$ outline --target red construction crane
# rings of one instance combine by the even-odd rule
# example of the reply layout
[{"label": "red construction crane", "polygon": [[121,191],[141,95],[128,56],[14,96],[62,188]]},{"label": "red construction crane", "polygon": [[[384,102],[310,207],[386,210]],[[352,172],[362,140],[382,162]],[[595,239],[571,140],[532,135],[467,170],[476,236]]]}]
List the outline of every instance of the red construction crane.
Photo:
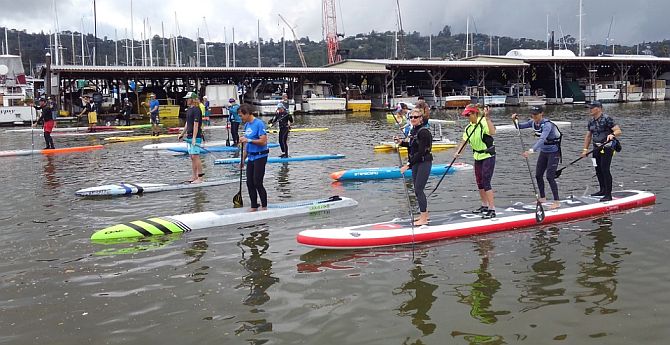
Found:
[{"label": "red construction crane", "polygon": [[337,29],[335,5],[335,0],[323,0],[323,33],[326,41],[327,47],[328,64],[340,61],[341,57],[338,52],[339,48],[339,44],[337,34]]}]

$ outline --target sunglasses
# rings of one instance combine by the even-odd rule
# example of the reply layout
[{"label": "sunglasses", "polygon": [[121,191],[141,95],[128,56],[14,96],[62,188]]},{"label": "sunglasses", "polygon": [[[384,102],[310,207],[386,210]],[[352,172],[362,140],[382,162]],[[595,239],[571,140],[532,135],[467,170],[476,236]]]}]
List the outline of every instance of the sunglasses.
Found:
[{"label": "sunglasses", "polygon": [[410,119],[418,119],[423,117],[420,115],[416,116],[409,116]]}]

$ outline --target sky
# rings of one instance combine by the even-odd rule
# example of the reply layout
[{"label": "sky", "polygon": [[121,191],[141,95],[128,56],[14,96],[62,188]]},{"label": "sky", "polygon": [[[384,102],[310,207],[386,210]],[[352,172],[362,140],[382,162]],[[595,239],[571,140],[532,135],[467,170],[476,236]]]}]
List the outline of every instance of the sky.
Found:
[{"label": "sky", "polygon": [[[194,39],[199,28],[200,36],[210,41],[225,42],[225,34],[231,42],[234,28],[235,41],[255,41],[257,36],[257,24],[260,20],[260,36],[265,40],[281,40],[283,27],[287,38],[291,37],[290,31],[278,18],[279,13],[294,27],[297,35],[317,41],[322,39],[322,1],[314,0],[273,1],[268,0],[96,0],[98,37],[125,38],[126,29],[131,37],[131,3],[135,39],[139,39],[143,30],[143,20],[148,19],[147,32],[160,35],[163,22],[166,37],[177,33]],[[418,31],[423,35],[436,34],[446,25],[450,25],[453,33],[466,32],[466,18],[470,17],[470,31],[497,36],[523,37],[544,40],[547,36],[547,25],[559,35],[579,36],[579,0],[398,0],[404,31]],[[670,38],[669,0],[583,0],[583,13],[582,36],[585,44],[605,44],[609,33],[609,43],[632,45],[645,41],[658,41]],[[59,31],[83,31],[94,33],[93,0],[0,0],[0,26],[32,32],[53,32],[56,26],[53,12],[57,13]],[[397,28],[397,0],[333,0],[336,5],[338,32],[348,36],[375,31],[391,31]]]}]

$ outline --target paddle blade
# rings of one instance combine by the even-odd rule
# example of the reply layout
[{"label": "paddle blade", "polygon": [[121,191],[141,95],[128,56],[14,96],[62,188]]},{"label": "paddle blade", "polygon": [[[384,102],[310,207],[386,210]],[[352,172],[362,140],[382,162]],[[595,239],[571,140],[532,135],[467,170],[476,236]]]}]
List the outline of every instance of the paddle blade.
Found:
[{"label": "paddle blade", "polygon": [[542,223],[545,218],[545,213],[542,204],[538,198],[536,205],[535,214],[535,218],[537,223]]},{"label": "paddle blade", "polygon": [[243,207],[243,201],[242,197],[241,192],[238,192],[233,198],[234,209],[235,208],[239,208]]}]

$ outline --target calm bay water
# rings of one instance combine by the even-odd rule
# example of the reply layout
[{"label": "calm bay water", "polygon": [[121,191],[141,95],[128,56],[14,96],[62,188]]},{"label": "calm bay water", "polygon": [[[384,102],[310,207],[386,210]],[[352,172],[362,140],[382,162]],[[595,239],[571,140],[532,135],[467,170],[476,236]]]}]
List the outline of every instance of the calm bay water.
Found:
[{"label": "calm bay water", "polygon": [[[359,200],[360,206],[326,215],[275,220],[260,224],[200,230],[186,234],[113,244],[90,243],[89,237],[94,231],[117,223],[148,217],[230,208],[237,185],[117,198],[77,198],[73,192],[79,188],[115,182],[181,181],[189,178],[189,159],[140,150],[146,142],[108,144],[104,150],[66,155],[0,158],[0,183],[5,194],[0,203],[0,344],[121,344],[152,343],[187,344],[461,344],[665,344],[670,334],[670,279],[670,247],[667,176],[670,165],[667,142],[662,131],[670,116],[670,103],[605,106],[622,126],[624,150],[613,159],[614,189],[641,189],[657,193],[657,205],[594,219],[405,247],[341,251],[313,250],[295,243],[297,232],[307,228],[370,223],[407,215],[405,195],[400,180],[332,184],[327,173],[346,168],[397,165],[397,155],[373,153],[373,143],[391,138],[396,133],[383,114],[297,116],[298,125],[328,127],[328,132],[291,134],[291,154],[340,153],[348,156],[343,160],[268,165],[267,187],[271,203],[341,194]],[[534,197],[516,133],[501,133],[495,138],[499,154],[493,183],[499,209],[519,200],[532,201]],[[434,213],[479,206],[472,171],[447,177],[428,203]],[[567,164],[581,150],[588,112],[581,106],[548,108],[547,117],[574,123],[564,131],[564,159]],[[592,193],[597,184],[587,159],[565,170],[559,181],[562,196]],[[0,133],[0,150],[44,147],[40,135]],[[203,156],[206,177],[235,176],[235,167],[214,166],[212,154]],[[97,144],[97,138],[55,138],[57,147]],[[513,109],[494,109],[494,123],[507,124]],[[459,118],[457,125],[444,128],[449,139],[458,138],[465,121]],[[450,163],[452,151],[434,154],[438,163]],[[226,139],[226,131],[210,131],[210,140]],[[455,111],[434,114],[436,118],[457,119]],[[523,135],[527,145],[534,140],[529,131]],[[469,153],[462,161],[472,163]],[[429,189],[438,181],[432,177]]]}]

